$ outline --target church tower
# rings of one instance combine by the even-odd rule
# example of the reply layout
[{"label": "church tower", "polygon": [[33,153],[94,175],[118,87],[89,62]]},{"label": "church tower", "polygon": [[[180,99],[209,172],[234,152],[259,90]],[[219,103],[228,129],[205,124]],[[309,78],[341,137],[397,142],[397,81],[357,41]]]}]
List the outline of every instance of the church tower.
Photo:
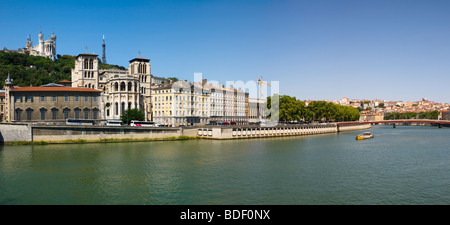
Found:
[{"label": "church tower", "polygon": [[5,89],[5,108],[4,110],[5,114],[3,119],[5,120],[3,121],[10,121],[12,108],[13,108],[14,100],[12,99],[10,99],[10,90],[13,89],[13,81],[10,77],[10,76],[9,72],[3,88]]},{"label": "church tower", "polygon": [[84,87],[88,88],[99,89],[98,82],[99,84],[99,79],[98,75],[99,69],[98,55],[94,54],[85,53],[83,54],[79,54],[75,59],[75,67],[72,71],[72,87]]},{"label": "church tower", "polygon": [[32,49],[33,45],[32,47],[31,35],[30,35],[27,37],[26,48],[28,51]]},{"label": "church tower", "polygon": [[140,88],[139,92],[143,97],[143,109],[145,116],[146,121],[152,121],[152,116],[151,93],[151,70],[150,59],[138,57],[133,59],[129,61],[128,74],[133,76],[139,80],[140,84]]},{"label": "church tower", "polygon": [[45,53],[44,52],[44,38],[42,32],[42,28],[38,36],[39,40],[38,50],[40,53],[41,54]]}]

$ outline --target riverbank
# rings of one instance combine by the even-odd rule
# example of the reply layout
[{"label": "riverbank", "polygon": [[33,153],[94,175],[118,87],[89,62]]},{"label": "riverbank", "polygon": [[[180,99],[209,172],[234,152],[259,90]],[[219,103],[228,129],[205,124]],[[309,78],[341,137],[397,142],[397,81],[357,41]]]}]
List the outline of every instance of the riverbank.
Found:
[{"label": "riverbank", "polygon": [[368,129],[372,126],[368,124],[337,125],[335,124],[311,125],[280,125],[272,127],[248,126],[213,126],[191,127],[176,127],[178,128],[164,127],[153,128],[147,127],[114,127],[98,126],[58,125],[6,124],[0,124],[0,143],[7,145],[48,144],[56,143],[61,144],[96,143],[123,142],[156,141],[179,140],[202,139],[232,139],[273,137],[307,135],[343,132],[347,131]]}]

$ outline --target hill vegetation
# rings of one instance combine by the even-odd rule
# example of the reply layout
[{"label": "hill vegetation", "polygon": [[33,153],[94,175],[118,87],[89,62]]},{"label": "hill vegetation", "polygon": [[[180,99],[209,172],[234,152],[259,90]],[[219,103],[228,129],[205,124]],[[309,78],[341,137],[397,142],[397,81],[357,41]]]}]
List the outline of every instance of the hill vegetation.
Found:
[{"label": "hill vegetation", "polygon": [[[26,55],[21,53],[0,51],[0,86],[2,88],[9,72],[15,86],[38,86],[50,83],[56,83],[62,80],[71,80],[71,69],[74,68],[76,56],[66,55],[57,55],[57,60],[53,61],[45,57]],[[99,63],[99,69],[127,69],[121,66]]]}]

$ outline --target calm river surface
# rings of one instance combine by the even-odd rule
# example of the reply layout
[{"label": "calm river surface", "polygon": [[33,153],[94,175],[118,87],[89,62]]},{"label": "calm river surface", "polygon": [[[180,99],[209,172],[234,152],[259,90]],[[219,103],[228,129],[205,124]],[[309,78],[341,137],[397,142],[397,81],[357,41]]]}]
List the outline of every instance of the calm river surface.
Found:
[{"label": "calm river surface", "polygon": [[153,204],[157,205],[214,204],[252,205],[257,204],[277,205],[346,204],[450,204],[450,128],[399,126],[373,126],[371,130],[376,138],[356,142],[355,136],[363,131],[294,137],[221,141],[211,140],[81,144],[18,146],[0,146],[0,205],[29,204]]}]

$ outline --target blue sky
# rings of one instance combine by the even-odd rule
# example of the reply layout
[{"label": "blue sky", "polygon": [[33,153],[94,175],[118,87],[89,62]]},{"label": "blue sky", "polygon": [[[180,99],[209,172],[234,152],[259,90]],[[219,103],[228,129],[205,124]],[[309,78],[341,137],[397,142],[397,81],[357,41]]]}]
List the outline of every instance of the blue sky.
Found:
[{"label": "blue sky", "polygon": [[108,63],[127,67],[129,60],[138,56],[151,58],[152,74],[165,77],[175,76],[182,79],[193,80],[193,74],[200,71],[207,80],[230,81],[243,81],[256,80],[261,74],[266,81],[279,81],[280,93],[294,96],[303,100],[338,100],[343,97],[410,101],[419,100],[423,97],[439,102],[450,102],[450,92],[446,85],[450,83],[450,1],[426,0],[307,0],[224,0],[220,1],[208,0],[175,1],[171,0],[147,1],[16,1],[2,0],[0,19],[0,48],[16,49],[25,46],[27,34],[32,36],[33,44],[37,44],[37,36],[41,26],[46,40],[54,30],[57,37],[57,54],[77,55],[86,51],[101,55],[102,34],[106,37]]}]

